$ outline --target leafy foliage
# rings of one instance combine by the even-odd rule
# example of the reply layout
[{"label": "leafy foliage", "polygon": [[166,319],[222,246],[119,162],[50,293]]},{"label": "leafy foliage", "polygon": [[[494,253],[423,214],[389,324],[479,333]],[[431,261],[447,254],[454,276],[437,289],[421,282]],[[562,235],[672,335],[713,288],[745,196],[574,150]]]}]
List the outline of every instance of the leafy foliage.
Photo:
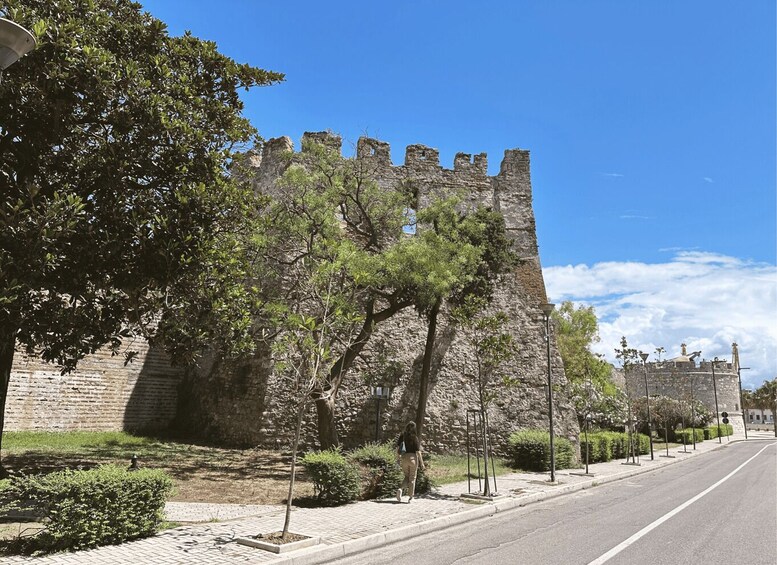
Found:
[{"label": "leafy foliage", "polygon": [[604,427],[624,420],[626,408],[617,388],[611,378],[612,366],[590,351],[591,346],[599,341],[598,322],[593,306],[580,306],[576,308],[571,301],[565,301],[552,314],[559,349],[564,365],[565,372],[571,387],[571,396],[576,408],[581,427],[586,416],[597,426]]},{"label": "leafy foliage", "polygon": [[282,81],[283,75],[240,64],[218,52],[215,44],[191,36],[169,37],[164,24],[127,0],[0,0],[0,11],[37,34],[38,47],[6,72],[0,85],[0,428],[15,344],[69,371],[86,355],[107,344],[115,354],[133,360],[132,341],[139,334],[164,344],[177,362],[193,361],[206,344],[217,342],[234,351],[249,350],[253,343],[250,333],[254,295],[246,284],[246,247],[253,242],[247,235],[262,204],[227,171],[236,149],[257,139],[255,130],[243,116],[238,90]]},{"label": "leafy foliage", "polygon": [[305,455],[302,461],[314,484],[319,502],[326,505],[339,505],[354,501],[359,497],[361,491],[360,476],[357,467],[338,450],[327,450],[318,452],[312,452]]},{"label": "leafy foliage", "polygon": [[[595,432],[589,432],[587,442],[584,434],[580,434],[581,458],[584,461],[586,450],[588,451],[589,463],[605,462],[613,459],[626,458],[630,453],[628,432],[597,431]],[[649,453],[649,440],[647,436],[643,434],[633,434],[632,439],[634,443],[634,450],[635,454],[644,454]]]},{"label": "leafy foliage", "polygon": [[365,486],[362,491],[362,498],[367,499],[382,498],[394,496],[396,489],[400,487],[403,480],[403,474],[396,462],[396,450],[393,443],[370,443],[349,453],[348,459],[362,466],[364,470],[363,474]]},{"label": "leafy foliage", "polygon": [[162,523],[165,500],[172,490],[172,480],[161,471],[143,469],[132,472],[112,465],[84,471],[63,471],[41,476],[16,477],[8,481],[2,493],[3,504],[0,510],[17,509],[30,510],[44,521],[45,528],[35,536],[27,539],[22,550],[29,552],[46,553],[64,550],[76,550],[117,543],[152,535]]},{"label": "leafy foliage", "polygon": [[[516,431],[508,437],[508,448],[514,467],[522,470],[543,472],[550,470],[550,437],[548,431],[533,429]],[[556,469],[564,469],[574,467],[577,463],[573,446],[568,439],[561,437],[555,437],[554,441]]]}]

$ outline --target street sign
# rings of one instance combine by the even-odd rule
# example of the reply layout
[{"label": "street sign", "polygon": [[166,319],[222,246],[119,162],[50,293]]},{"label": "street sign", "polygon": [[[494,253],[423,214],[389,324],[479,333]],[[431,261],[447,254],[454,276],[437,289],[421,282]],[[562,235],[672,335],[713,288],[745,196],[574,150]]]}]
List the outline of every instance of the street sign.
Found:
[{"label": "street sign", "polygon": [[729,423],[729,419],[725,417],[722,420],[723,424],[727,424]]},{"label": "street sign", "polygon": [[724,411],[724,413],[723,411],[721,415],[723,419],[728,418],[728,413]]}]

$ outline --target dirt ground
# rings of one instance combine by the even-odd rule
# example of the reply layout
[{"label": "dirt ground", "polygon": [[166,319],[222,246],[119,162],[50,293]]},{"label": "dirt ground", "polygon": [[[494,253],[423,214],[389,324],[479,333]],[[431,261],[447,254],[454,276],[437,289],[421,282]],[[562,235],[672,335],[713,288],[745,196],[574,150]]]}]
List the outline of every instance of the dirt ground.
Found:
[{"label": "dirt ground", "polygon": [[[288,493],[290,466],[290,455],[267,450],[255,449],[243,450],[181,444],[164,443],[137,447],[139,466],[164,470],[173,478],[176,489],[173,501],[254,504],[279,504],[285,501]],[[103,446],[98,449],[81,451],[73,454],[59,452],[29,451],[18,453],[3,454],[3,463],[11,473],[42,473],[66,469],[89,468],[102,464],[129,465],[133,452],[124,447]],[[313,496],[313,488],[302,467],[298,465],[295,498]]]}]

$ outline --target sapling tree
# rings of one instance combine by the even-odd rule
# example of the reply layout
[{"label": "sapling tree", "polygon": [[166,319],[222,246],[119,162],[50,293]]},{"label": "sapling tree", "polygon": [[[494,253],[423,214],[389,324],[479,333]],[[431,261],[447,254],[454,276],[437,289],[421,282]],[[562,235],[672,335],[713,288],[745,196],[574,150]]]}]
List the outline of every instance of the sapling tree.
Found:
[{"label": "sapling tree", "polygon": [[462,329],[461,333],[474,358],[476,371],[473,376],[477,385],[482,435],[480,439],[484,455],[485,485],[483,494],[488,497],[491,493],[488,472],[488,460],[490,452],[488,409],[492,401],[521,383],[517,378],[510,375],[504,370],[509,362],[514,358],[517,351],[512,335],[505,330],[509,317],[503,312],[491,312],[487,310],[488,302],[485,298],[471,295],[458,307],[452,312],[452,317]]},{"label": "sapling tree", "polygon": [[290,475],[282,537],[286,541],[289,530],[296,475],[297,454],[303,422],[307,411],[321,396],[329,394],[325,387],[332,362],[350,346],[357,335],[361,317],[348,288],[342,286],[342,265],[306,264],[303,260],[298,267],[297,301],[292,304],[284,303],[270,303],[265,306],[265,311],[276,332],[273,340],[272,347],[278,377],[287,381],[286,389],[293,400],[295,408],[294,433],[291,448]]}]

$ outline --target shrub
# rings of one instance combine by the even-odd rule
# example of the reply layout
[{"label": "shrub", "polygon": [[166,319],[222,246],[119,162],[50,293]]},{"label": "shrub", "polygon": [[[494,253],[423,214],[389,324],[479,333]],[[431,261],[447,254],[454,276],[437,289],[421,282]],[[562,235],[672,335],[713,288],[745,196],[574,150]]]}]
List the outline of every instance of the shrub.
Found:
[{"label": "shrub", "polygon": [[588,452],[588,459],[589,463],[593,463],[609,461],[613,458],[613,438],[610,432],[596,432],[592,433],[588,432],[588,441],[586,443],[585,434],[580,435],[581,455],[581,460],[585,462],[586,452]]},{"label": "shrub", "polygon": [[[517,468],[525,470],[542,472],[550,469],[550,448],[549,433],[542,430],[531,429],[518,431],[511,434],[508,440],[509,450],[513,465]],[[555,437],[554,441],[556,469],[563,469],[572,467],[576,463],[574,450],[571,443],[564,437]]]},{"label": "shrub", "polygon": [[689,445],[694,442],[694,436],[697,443],[704,441],[704,430],[697,428],[678,429],[674,431],[674,442]]},{"label": "shrub", "polygon": [[370,443],[353,451],[348,455],[348,459],[362,466],[362,473],[363,483],[361,496],[365,499],[382,498],[392,496],[400,486],[403,480],[403,474],[396,462],[396,452],[393,444]]},{"label": "shrub", "polygon": [[119,543],[129,540],[152,535],[163,521],[164,504],[172,489],[172,480],[163,471],[144,469],[133,472],[114,466],[103,466],[94,469],[78,471],[63,471],[40,476],[25,476],[11,479],[3,491],[1,512],[13,509],[29,509],[39,516],[45,527],[40,533],[29,539],[23,550],[42,553],[64,550],[74,550]]},{"label": "shrub", "polygon": [[314,488],[319,502],[328,505],[338,505],[347,503],[357,499],[361,490],[361,483],[358,469],[355,464],[347,460],[339,450],[327,450],[318,452],[312,452],[305,455],[302,461],[314,484]]},{"label": "shrub", "polygon": [[[718,431],[717,426],[709,426],[704,429],[704,439],[707,440],[714,439],[718,437]],[[721,431],[723,431],[722,426],[721,427]]]}]

